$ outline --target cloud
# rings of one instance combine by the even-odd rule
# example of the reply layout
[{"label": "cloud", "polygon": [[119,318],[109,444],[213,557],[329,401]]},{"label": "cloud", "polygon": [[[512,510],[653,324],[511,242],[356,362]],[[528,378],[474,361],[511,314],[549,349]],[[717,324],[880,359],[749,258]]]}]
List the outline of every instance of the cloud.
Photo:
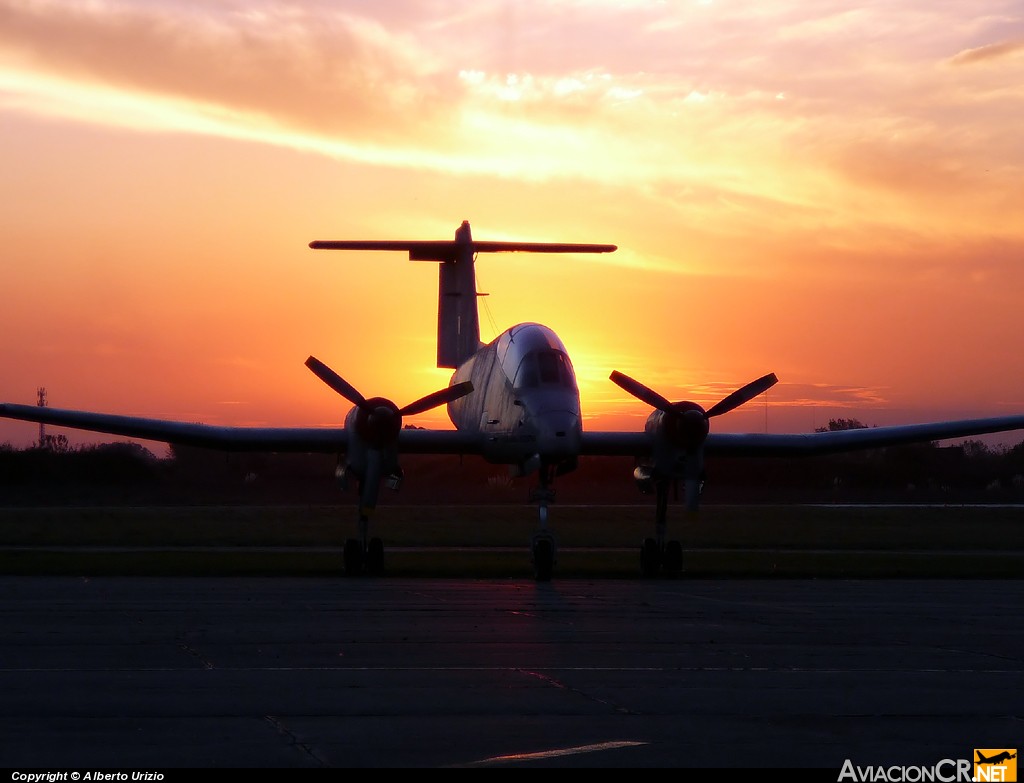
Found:
[{"label": "cloud", "polygon": [[[0,0],[0,106],[117,126],[224,136],[299,149],[357,163],[526,181],[594,182],[653,201],[667,199],[681,230],[757,237],[852,222],[865,227],[920,225],[938,202],[952,226],[962,221],[955,203],[1001,206],[1013,202],[1022,162],[1012,114],[1024,99],[1024,88],[987,82],[980,70],[936,68],[964,36],[981,37],[996,29],[997,7],[984,21],[951,8],[899,3],[850,9],[841,0],[824,1],[808,11],[804,4],[779,0],[749,8],[704,4],[558,2],[542,6],[396,2],[363,7],[324,2],[71,2]],[[1007,56],[1020,40],[963,52],[958,58]]]},{"label": "cloud", "polygon": [[964,50],[958,53],[949,60],[950,64],[957,66],[971,65],[981,62],[1006,59],[1024,52],[1024,39],[1004,41]]},{"label": "cloud", "polygon": [[772,399],[773,404],[803,407],[846,408],[857,409],[883,406],[889,402],[883,389],[876,387],[846,386],[823,384],[795,384],[779,384],[778,391]]},{"label": "cloud", "polygon": [[109,2],[84,4],[8,2],[0,7],[0,50],[7,61],[46,75],[78,83],[84,91],[94,84],[178,100],[229,107],[239,112],[263,116],[285,126],[343,133],[355,138],[397,136],[419,123],[436,121],[444,115],[431,74],[431,57],[411,40],[389,33],[382,23],[336,11],[281,4],[241,5],[140,5]]}]

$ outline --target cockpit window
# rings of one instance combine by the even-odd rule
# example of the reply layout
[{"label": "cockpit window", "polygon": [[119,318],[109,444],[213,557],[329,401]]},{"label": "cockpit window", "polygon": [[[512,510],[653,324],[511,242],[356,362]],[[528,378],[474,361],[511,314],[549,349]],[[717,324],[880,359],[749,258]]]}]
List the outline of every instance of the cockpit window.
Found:
[{"label": "cockpit window", "polygon": [[573,375],[567,357],[559,351],[548,350],[534,352],[525,356],[519,367],[514,385],[517,388],[531,388],[541,385],[547,386],[555,385],[570,389],[574,388]]},{"label": "cockpit window", "polygon": [[539,385],[539,380],[534,355],[527,355],[523,360],[521,364],[514,384],[515,388],[533,388]]},{"label": "cockpit window", "polygon": [[537,358],[541,381],[544,384],[555,384],[560,383],[560,372],[561,366],[560,357],[557,353],[551,352],[538,353]]}]

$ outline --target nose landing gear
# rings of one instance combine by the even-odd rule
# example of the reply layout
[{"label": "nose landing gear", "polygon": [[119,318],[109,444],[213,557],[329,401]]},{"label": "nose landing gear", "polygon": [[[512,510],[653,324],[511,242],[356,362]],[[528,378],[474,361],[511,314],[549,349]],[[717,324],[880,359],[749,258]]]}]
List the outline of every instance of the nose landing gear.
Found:
[{"label": "nose landing gear", "polygon": [[539,582],[551,581],[557,560],[556,556],[557,548],[554,535],[548,528],[548,507],[555,497],[554,490],[550,488],[554,475],[554,466],[544,465],[539,470],[540,486],[533,491],[531,499],[538,503],[539,526],[531,538],[532,562],[535,580]]}]

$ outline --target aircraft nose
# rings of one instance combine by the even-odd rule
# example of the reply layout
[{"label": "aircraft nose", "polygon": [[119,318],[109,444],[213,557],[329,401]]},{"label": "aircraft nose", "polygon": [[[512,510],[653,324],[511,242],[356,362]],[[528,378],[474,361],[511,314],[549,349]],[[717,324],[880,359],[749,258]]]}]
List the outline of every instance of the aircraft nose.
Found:
[{"label": "aircraft nose", "polygon": [[579,454],[580,444],[580,420],[578,415],[569,411],[547,411],[536,417],[538,451],[542,454],[563,457],[575,456]]}]

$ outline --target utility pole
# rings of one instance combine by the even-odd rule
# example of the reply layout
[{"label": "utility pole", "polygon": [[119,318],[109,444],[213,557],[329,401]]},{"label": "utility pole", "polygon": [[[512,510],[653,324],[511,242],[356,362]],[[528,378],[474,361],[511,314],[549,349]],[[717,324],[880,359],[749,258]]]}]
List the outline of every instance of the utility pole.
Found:
[{"label": "utility pole", "polygon": [[[37,387],[37,407],[47,407],[46,391],[45,387]],[[45,425],[42,421],[39,424],[39,448],[45,448],[46,444]]]}]

